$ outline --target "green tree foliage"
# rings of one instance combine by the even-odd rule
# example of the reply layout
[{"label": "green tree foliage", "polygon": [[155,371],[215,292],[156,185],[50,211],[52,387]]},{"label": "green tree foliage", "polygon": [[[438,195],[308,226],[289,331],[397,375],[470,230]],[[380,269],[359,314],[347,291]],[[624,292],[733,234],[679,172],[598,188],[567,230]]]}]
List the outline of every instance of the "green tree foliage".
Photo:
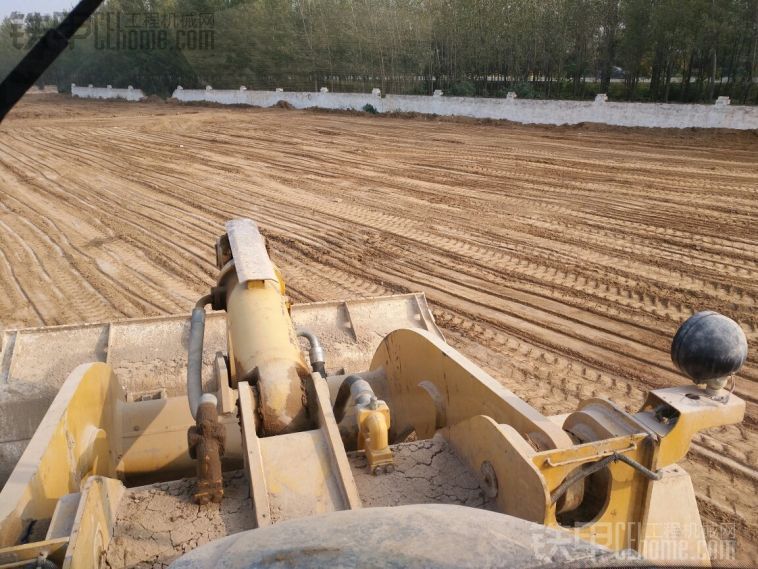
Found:
[{"label": "green tree foliage", "polygon": [[[523,97],[591,98],[597,92],[609,92],[612,99],[671,101],[711,101],[719,95],[728,95],[738,102],[758,104],[756,69],[758,62],[758,0],[107,0],[88,29],[46,74],[42,81],[65,87],[71,83],[142,87],[149,93],[169,94],[176,86],[234,88],[244,85],[258,89],[316,90],[324,86],[334,91],[367,91],[374,87],[393,93],[428,93],[440,88],[449,94],[503,96],[511,89]],[[149,14],[136,31],[151,36],[160,17],[172,16],[174,24],[160,45],[142,44],[112,47],[102,40],[119,16],[123,22],[134,14]],[[8,19],[0,24],[0,74],[6,73],[24,54],[24,45],[19,46],[19,27]],[[205,36],[193,44],[180,30],[197,26],[197,16],[204,16]],[[31,41],[36,20],[30,15],[21,26],[21,43]]]}]

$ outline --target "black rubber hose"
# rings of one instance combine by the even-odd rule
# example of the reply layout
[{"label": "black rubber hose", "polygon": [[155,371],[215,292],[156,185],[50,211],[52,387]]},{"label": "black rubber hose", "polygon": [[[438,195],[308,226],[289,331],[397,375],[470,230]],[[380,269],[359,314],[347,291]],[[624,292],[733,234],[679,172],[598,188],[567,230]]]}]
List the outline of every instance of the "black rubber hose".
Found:
[{"label": "black rubber hose", "polygon": [[205,314],[204,306],[211,302],[211,295],[206,295],[199,300],[192,312],[189,335],[188,346],[187,381],[187,390],[188,402],[193,419],[196,419],[198,409],[203,392],[202,379],[202,362],[204,342]]},{"label": "black rubber hose", "polygon": [[658,472],[654,472],[638,462],[631,458],[625,455],[616,453],[614,455],[617,460],[623,462],[628,465],[635,469],[641,473],[646,477],[651,480],[659,480],[662,478],[662,474]]},{"label": "black rubber hose", "polygon": [[615,460],[615,455],[610,455],[602,460],[586,465],[571,474],[551,493],[551,504],[555,504],[565,494],[569,487],[606,467]]},{"label": "black rubber hose", "polygon": [[33,561],[24,566],[23,569],[58,569],[58,566],[53,562],[46,558],[40,558]]},{"label": "black rubber hose", "polygon": [[606,467],[613,462],[620,461],[630,466],[641,473],[646,477],[652,480],[661,480],[662,474],[650,470],[643,465],[625,455],[617,453],[613,454],[593,463],[587,464],[567,477],[551,494],[551,504],[555,504],[566,492],[571,486]]},{"label": "black rubber hose", "polygon": [[350,399],[352,386],[359,381],[366,381],[359,375],[354,374],[346,377],[341,384],[338,391],[333,408],[335,419],[338,424],[344,419],[347,406]]}]

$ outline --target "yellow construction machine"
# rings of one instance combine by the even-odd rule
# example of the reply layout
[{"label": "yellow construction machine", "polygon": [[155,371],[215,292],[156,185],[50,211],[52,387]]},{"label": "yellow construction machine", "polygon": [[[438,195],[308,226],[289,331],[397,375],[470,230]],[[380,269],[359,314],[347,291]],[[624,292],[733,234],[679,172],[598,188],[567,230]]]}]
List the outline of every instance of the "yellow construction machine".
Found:
[{"label": "yellow construction machine", "polygon": [[5,331],[1,353],[0,450],[5,485],[0,496],[0,568],[13,567],[212,567],[477,567],[590,566],[667,562],[708,565],[709,555],[690,477],[679,465],[697,431],[742,421],[746,403],[728,390],[728,380],[744,362],[748,345],[735,322],[713,312],[698,313],[681,327],[672,344],[672,359],[694,384],[651,391],[639,412],[631,414],[603,398],[590,398],[569,415],[543,416],[446,343],[421,294],[298,305],[289,303],[282,274],[270,259],[262,236],[253,220],[231,220],[216,245],[218,284],[199,300],[191,315],[77,326]]}]

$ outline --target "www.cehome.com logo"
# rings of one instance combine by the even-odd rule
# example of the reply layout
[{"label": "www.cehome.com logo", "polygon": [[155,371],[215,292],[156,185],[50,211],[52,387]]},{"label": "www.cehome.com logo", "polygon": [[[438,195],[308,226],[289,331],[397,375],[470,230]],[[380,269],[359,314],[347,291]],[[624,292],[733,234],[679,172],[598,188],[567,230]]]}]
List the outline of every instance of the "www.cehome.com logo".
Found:
[{"label": "www.cehome.com logo", "polygon": [[[91,17],[78,31],[70,42],[70,47],[74,49],[77,41],[90,41],[97,50],[210,50],[215,48],[215,22],[213,13],[173,13],[143,12],[126,13],[120,12],[99,12]],[[67,16],[63,11],[49,14],[13,12],[10,17],[11,35],[13,45],[18,49],[28,49],[50,29],[55,27]]]}]

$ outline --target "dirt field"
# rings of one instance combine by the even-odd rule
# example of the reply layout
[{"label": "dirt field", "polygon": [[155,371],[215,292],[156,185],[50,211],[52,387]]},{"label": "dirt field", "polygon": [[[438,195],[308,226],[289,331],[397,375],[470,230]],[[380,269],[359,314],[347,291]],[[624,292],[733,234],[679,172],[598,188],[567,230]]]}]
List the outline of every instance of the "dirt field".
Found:
[{"label": "dirt field", "polygon": [[752,359],[739,376],[735,391],[749,403],[745,423],[700,436],[684,466],[692,473],[704,521],[736,528],[739,560],[758,558],[758,314],[758,136],[754,133],[631,130],[597,127],[531,127],[294,111],[72,101],[64,96],[26,101],[0,128],[0,319],[6,327],[46,325],[187,312],[215,278],[213,243],[227,218],[250,215],[261,224],[296,302],[418,291],[426,292],[438,323],[452,344],[545,414],[572,411],[582,397],[606,396],[635,411],[648,388],[686,383],[669,362],[668,347],[676,327],[697,309],[716,309],[738,320],[748,335]]}]

